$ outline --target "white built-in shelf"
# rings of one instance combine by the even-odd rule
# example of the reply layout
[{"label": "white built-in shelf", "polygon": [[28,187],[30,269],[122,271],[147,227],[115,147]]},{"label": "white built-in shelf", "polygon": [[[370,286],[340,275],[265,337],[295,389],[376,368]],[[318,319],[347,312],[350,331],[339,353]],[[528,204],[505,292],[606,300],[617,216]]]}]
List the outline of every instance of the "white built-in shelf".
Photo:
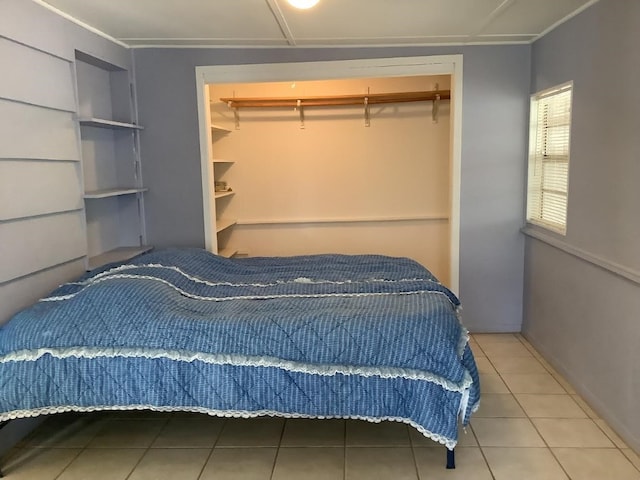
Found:
[{"label": "white built-in shelf", "polygon": [[232,130],[229,129],[221,126],[220,125],[212,124],[211,127],[212,131],[217,132],[226,133],[230,133]]},{"label": "white built-in shelf", "polygon": [[96,118],[80,118],[79,122],[81,126],[86,126],[102,128],[113,129],[125,129],[142,130],[144,127],[135,124],[104,119]]},{"label": "white built-in shelf", "polygon": [[215,165],[215,163],[220,164],[231,164],[236,163],[232,160],[230,160],[214,158],[212,161]]},{"label": "white built-in shelf", "polygon": [[235,194],[235,192],[233,191],[219,191],[214,193],[214,197],[217,199],[218,199],[230,196]]},{"label": "white built-in shelf", "polygon": [[140,254],[150,251],[153,247],[151,246],[138,246],[136,247],[120,247],[89,258],[88,267],[88,271],[108,263],[130,260],[130,259]]},{"label": "white built-in shelf", "polygon": [[219,250],[218,255],[226,258],[230,258],[234,256],[238,253],[238,249],[228,248],[224,248]]},{"label": "white built-in shelf", "polygon": [[133,187],[131,188],[123,188],[105,189],[85,192],[84,197],[86,199],[99,199],[117,196],[128,195],[135,194],[148,191],[148,188],[139,188]]},{"label": "white built-in shelf", "polygon": [[219,219],[216,224],[216,232],[218,233],[230,227],[231,227],[237,223],[237,220]]}]

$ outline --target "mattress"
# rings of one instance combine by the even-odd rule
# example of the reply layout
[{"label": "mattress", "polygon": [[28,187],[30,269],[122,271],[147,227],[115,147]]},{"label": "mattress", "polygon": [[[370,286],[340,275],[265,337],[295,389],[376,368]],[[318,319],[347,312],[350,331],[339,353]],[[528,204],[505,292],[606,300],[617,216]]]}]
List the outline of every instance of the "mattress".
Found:
[{"label": "mattress", "polygon": [[468,343],[469,335],[459,319],[460,301],[426,269],[413,260],[375,255],[320,255],[226,259],[199,249],[166,249],[142,255],[126,263],[108,265],[60,287],[28,309],[22,311],[0,329],[0,421],[60,412],[129,409],[200,412],[212,415],[240,417],[269,416],[317,418],[352,418],[376,422],[388,420],[409,424],[428,437],[451,448],[456,446],[459,422],[466,425],[479,404],[480,390],[477,368]]}]

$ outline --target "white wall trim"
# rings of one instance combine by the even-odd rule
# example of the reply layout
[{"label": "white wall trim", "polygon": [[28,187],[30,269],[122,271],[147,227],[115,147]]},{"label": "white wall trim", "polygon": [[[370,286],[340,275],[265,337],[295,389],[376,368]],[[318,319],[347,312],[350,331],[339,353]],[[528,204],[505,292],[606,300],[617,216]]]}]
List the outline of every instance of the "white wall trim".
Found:
[{"label": "white wall trim", "polygon": [[579,14],[599,1],[600,0],[591,0],[560,20],[553,24],[531,40],[530,44],[543,37],[560,26]]},{"label": "white wall trim", "polygon": [[129,50],[130,46],[123,42],[117,39],[94,27],[87,24],[64,12],[49,4],[42,0],[31,0],[35,3],[83,28],[97,35],[123,47]]},{"label": "white wall trim", "polygon": [[415,215],[384,217],[358,217],[336,218],[304,218],[246,219],[238,220],[235,225],[269,225],[292,224],[321,224],[344,223],[375,223],[398,222],[411,222],[448,221],[449,217],[446,213],[439,215]]},{"label": "white wall trim", "polygon": [[[286,49],[300,50],[303,49],[355,49],[424,48],[456,47],[475,46],[498,46],[521,45],[530,45],[533,40],[511,41],[488,41],[428,43],[374,43],[368,44],[364,43],[360,44],[306,44],[288,45],[280,43],[276,44],[260,44],[256,43],[238,44],[210,43],[205,43],[206,39],[202,39],[202,43],[198,44],[180,44],[176,39],[176,43],[170,44],[156,44],[150,43],[129,45],[129,49]],[[142,40],[151,42],[155,39],[124,39],[133,41]]]},{"label": "white wall trim", "polygon": [[547,244],[573,256],[578,258],[640,285],[640,271],[618,264],[607,259],[589,252],[581,248],[573,246],[562,240],[528,226],[521,229],[522,233],[529,237],[533,238]]},{"label": "white wall trim", "polygon": [[451,131],[452,143],[451,160],[452,164],[450,225],[451,230],[450,279],[451,289],[455,292],[459,292],[460,198],[462,138],[462,99],[463,81],[462,70],[463,56],[459,54],[412,57],[402,57],[330,61],[211,66],[196,66],[196,83],[200,132],[201,161],[205,246],[210,251],[217,241],[209,220],[215,205],[213,195],[213,175],[210,166],[211,151],[210,130],[207,124],[209,116],[205,110],[208,106],[206,100],[208,96],[206,85],[213,83],[271,82],[296,80],[298,81],[377,77],[386,77],[420,75],[452,75],[452,108]]},{"label": "white wall trim", "polygon": [[[86,255],[81,255],[67,260],[61,261],[51,265],[41,268],[35,270],[9,279],[4,281],[0,281],[0,287],[3,287],[14,282],[45,272],[73,263],[86,258]],[[34,302],[30,302],[31,305]],[[51,288],[55,288],[55,286]]]}]

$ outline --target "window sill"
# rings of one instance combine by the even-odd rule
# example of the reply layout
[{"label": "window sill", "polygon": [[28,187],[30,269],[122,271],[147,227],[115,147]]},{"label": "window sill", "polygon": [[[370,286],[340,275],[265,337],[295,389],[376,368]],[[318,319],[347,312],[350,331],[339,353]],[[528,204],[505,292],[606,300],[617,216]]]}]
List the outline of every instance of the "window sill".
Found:
[{"label": "window sill", "polygon": [[640,271],[635,270],[613,262],[582,249],[569,244],[565,241],[557,238],[547,233],[542,232],[531,226],[527,225],[521,229],[521,232],[528,237],[533,238],[547,244],[573,256],[578,258],[640,285]]}]

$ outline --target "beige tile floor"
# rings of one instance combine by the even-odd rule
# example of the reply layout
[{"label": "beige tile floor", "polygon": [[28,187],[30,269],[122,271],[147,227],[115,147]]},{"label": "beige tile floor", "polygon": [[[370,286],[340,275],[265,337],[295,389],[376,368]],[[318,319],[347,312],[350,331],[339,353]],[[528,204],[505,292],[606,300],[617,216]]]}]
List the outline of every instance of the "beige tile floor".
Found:
[{"label": "beige tile floor", "polygon": [[461,430],[456,470],[445,470],[445,449],[424,438],[413,429],[398,423],[375,424],[343,420],[221,419],[194,414],[139,412],[111,412],[89,415],[64,415],[52,417],[0,461],[8,480],[160,480],[164,479],[193,480],[290,480],[294,479],[343,480],[437,480],[441,479],[488,480],[640,480],[640,459],[520,335],[473,335],[472,345],[481,373],[482,405],[464,434]]}]

